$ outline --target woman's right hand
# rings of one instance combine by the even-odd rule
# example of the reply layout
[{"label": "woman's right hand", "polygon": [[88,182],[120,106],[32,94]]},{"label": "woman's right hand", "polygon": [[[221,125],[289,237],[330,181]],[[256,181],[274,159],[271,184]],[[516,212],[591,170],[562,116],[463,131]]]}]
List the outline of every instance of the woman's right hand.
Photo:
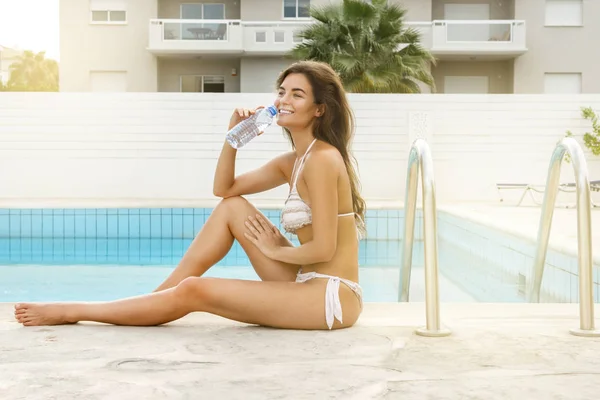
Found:
[{"label": "woman's right hand", "polygon": [[264,108],[264,106],[260,106],[254,109],[241,108],[237,108],[234,110],[230,119],[229,128],[228,127],[229,131],[231,129],[242,121],[246,119],[255,114],[257,110]]}]

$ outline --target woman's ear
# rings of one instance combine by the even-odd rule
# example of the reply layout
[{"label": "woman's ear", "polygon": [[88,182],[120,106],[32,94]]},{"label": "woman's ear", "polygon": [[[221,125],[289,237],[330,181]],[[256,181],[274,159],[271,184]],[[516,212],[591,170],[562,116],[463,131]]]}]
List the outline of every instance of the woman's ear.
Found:
[{"label": "woman's ear", "polygon": [[316,117],[320,117],[324,114],[325,110],[325,104],[321,104],[317,106],[317,109],[315,115]]}]

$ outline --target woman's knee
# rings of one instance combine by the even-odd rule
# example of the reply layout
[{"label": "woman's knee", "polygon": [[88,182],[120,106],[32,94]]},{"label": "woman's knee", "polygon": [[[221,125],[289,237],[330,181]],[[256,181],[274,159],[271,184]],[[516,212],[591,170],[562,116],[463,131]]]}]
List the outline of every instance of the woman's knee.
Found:
[{"label": "woman's knee", "polygon": [[233,196],[231,197],[225,198],[220,201],[215,209],[215,210],[219,209],[223,209],[231,211],[238,209],[241,207],[245,209],[245,207],[250,203],[244,197],[240,196]]},{"label": "woman's knee", "polygon": [[233,223],[237,225],[246,219],[248,215],[254,214],[255,207],[246,199],[241,196],[232,196],[224,199],[218,204],[213,212],[226,218],[229,224]]},{"label": "woman's knee", "polygon": [[210,302],[212,297],[210,283],[211,278],[187,277],[180,282],[174,289],[174,294],[177,299],[184,304],[202,303],[203,304]]}]

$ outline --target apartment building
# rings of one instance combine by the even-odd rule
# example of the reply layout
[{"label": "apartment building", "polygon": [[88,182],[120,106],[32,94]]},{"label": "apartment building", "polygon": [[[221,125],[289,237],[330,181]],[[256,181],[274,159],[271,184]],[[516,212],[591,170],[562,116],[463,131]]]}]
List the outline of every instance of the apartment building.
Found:
[{"label": "apartment building", "polygon": [[[283,55],[299,42],[297,32],[311,22],[308,13],[309,5],[324,5],[331,0],[212,0],[204,2],[189,0],[60,0],[60,91],[202,92],[272,92],[276,75],[291,62]],[[407,22],[422,32],[423,43],[438,60],[431,70],[439,93],[600,93],[600,54],[596,50],[600,42],[600,0],[389,0],[400,4],[407,9]]]}]

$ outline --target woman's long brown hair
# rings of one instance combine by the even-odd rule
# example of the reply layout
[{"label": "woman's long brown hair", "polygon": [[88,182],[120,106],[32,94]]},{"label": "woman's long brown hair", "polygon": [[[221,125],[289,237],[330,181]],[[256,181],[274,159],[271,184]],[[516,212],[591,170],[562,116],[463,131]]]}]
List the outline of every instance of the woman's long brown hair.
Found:
[{"label": "woman's long brown hair", "polygon": [[[316,139],[326,142],[335,147],[341,154],[349,177],[352,195],[353,208],[361,236],[365,236],[366,230],[364,222],[365,218],[366,204],[360,193],[360,183],[358,177],[356,159],[352,156],[350,148],[355,128],[354,115],[346,97],[344,89],[340,79],[336,72],[326,63],[311,61],[301,61],[291,65],[282,72],[277,80],[277,88],[279,88],[286,77],[291,74],[296,73],[303,74],[309,81],[313,90],[314,100],[317,105],[324,105],[323,115],[315,120],[313,134]],[[294,147],[293,139],[289,131],[284,128],[285,133]]]}]

